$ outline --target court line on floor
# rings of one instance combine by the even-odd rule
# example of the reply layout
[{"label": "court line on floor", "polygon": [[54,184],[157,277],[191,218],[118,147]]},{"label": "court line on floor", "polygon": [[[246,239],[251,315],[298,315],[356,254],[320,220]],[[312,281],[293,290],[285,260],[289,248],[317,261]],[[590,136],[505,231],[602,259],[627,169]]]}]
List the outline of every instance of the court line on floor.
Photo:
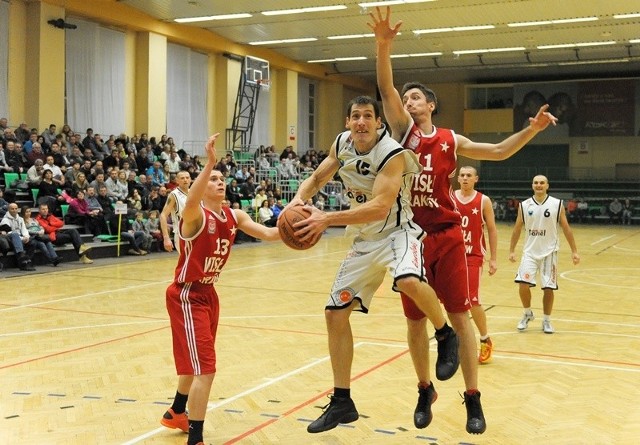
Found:
[{"label": "court line on floor", "polygon": [[590,245],[593,246],[600,243],[610,239],[618,235],[615,234],[613,235],[612,235],[602,238],[591,243]]},{"label": "court line on floor", "polygon": [[116,327],[154,323],[164,323],[169,327],[169,320],[151,320],[135,322],[129,322],[102,324],[95,324],[89,325],[68,327],[48,329],[7,333],[0,334],[0,338],[27,335],[32,335],[41,334],[64,331],[69,331],[81,329],[87,329],[111,327]]}]

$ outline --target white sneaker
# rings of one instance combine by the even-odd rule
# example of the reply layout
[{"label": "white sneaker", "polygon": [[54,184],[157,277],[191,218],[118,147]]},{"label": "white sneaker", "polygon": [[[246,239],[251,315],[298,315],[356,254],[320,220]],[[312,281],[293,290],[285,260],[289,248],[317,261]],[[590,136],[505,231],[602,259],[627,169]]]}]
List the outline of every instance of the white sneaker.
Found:
[{"label": "white sneaker", "polygon": [[528,326],[529,322],[534,320],[535,318],[533,312],[528,312],[530,313],[524,313],[522,318],[518,324],[517,329],[521,331],[526,329]]},{"label": "white sneaker", "polygon": [[553,334],[555,331],[552,325],[551,324],[550,320],[543,320],[542,325],[542,329],[544,333],[549,334]]}]

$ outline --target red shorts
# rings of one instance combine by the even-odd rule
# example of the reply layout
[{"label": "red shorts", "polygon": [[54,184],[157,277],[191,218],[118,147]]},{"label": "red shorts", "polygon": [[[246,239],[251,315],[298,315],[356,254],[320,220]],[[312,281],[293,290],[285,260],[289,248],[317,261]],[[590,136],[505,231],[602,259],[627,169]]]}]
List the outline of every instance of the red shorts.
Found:
[{"label": "red shorts", "polygon": [[[428,283],[432,286],[447,312],[455,313],[466,312],[471,308],[468,289],[468,279],[464,241],[460,225],[455,225],[441,231],[428,233],[423,242],[424,259]],[[417,320],[425,316],[410,298],[401,293],[401,298],[405,315],[408,319]]]},{"label": "red shorts", "polygon": [[166,295],[166,305],[172,329],[173,351],[177,375],[199,375],[216,373],[215,341],[219,317],[219,301],[214,287],[196,282],[188,283],[174,283],[167,288]]},{"label": "red shorts", "polygon": [[480,281],[482,273],[482,266],[472,265],[474,264],[468,264],[469,293],[470,302],[472,306],[481,306],[479,291]]}]

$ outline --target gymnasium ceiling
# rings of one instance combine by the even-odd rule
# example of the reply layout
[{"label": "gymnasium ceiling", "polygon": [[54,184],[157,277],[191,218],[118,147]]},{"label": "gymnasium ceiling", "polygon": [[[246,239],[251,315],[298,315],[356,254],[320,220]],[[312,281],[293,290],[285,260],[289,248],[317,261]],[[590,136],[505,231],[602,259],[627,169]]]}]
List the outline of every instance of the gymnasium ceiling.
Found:
[{"label": "gymnasium ceiling", "polygon": [[[440,0],[418,3],[414,0],[403,0],[404,4],[392,5],[392,23],[402,19],[401,35],[397,36],[393,49],[393,55],[413,55],[393,59],[396,84],[411,80],[430,82],[498,83],[518,81],[640,76],[640,16],[614,19],[614,15],[640,14],[640,1],[563,0]],[[252,42],[313,38],[317,40],[294,43],[278,42],[258,46],[272,50],[294,61],[329,60],[321,64],[329,75],[337,73],[361,77],[375,83],[375,46],[373,37],[332,39],[328,37],[371,33],[366,24],[374,7],[361,5],[371,0],[183,0],[119,0],[123,4],[133,7],[159,20],[170,22],[178,18],[240,13],[249,13],[252,17],[227,20],[212,20],[187,24],[206,29],[236,43],[248,45]],[[311,12],[288,15],[262,15],[263,11],[343,5],[345,9],[323,12]],[[474,27],[492,25],[491,29],[444,31],[444,28]],[[523,22],[549,22],[534,26],[507,26]],[[574,45],[569,47],[544,49],[539,47],[559,44]],[[439,30],[416,35],[413,30]],[[362,60],[339,60],[353,57],[366,58]],[[571,18],[585,21],[568,22]]]}]

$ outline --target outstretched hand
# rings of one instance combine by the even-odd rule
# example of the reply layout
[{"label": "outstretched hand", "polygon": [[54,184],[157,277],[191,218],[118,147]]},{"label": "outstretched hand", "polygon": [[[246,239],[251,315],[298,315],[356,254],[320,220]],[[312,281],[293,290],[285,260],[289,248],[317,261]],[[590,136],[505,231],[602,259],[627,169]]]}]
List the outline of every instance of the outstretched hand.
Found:
[{"label": "outstretched hand", "polygon": [[215,142],[220,133],[216,133],[209,137],[205,146],[205,151],[207,155],[208,162],[214,164],[212,165],[217,165],[217,160],[215,146]]},{"label": "outstretched hand", "polygon": [[547,128],[549,124],[556,126],[558,119],[549,112],[548,111],[549,105],[545,103],[539,110],[535,116],[529,118],[530,127],[537,131],[541,131]]},{"label": "outstretched hand", "polygon": [[367,26],[374,31],[376,40],[380,42],[388,41],[392,41],[398,33],[399,30],[402,24],[402,21],[398,21],[393,27],[390,24],[390,7],[386,6],[386,14],[383,18],[380,7],[376,7],[376,13],[370,13],[369,15],[373,23],[367,22]]}]

